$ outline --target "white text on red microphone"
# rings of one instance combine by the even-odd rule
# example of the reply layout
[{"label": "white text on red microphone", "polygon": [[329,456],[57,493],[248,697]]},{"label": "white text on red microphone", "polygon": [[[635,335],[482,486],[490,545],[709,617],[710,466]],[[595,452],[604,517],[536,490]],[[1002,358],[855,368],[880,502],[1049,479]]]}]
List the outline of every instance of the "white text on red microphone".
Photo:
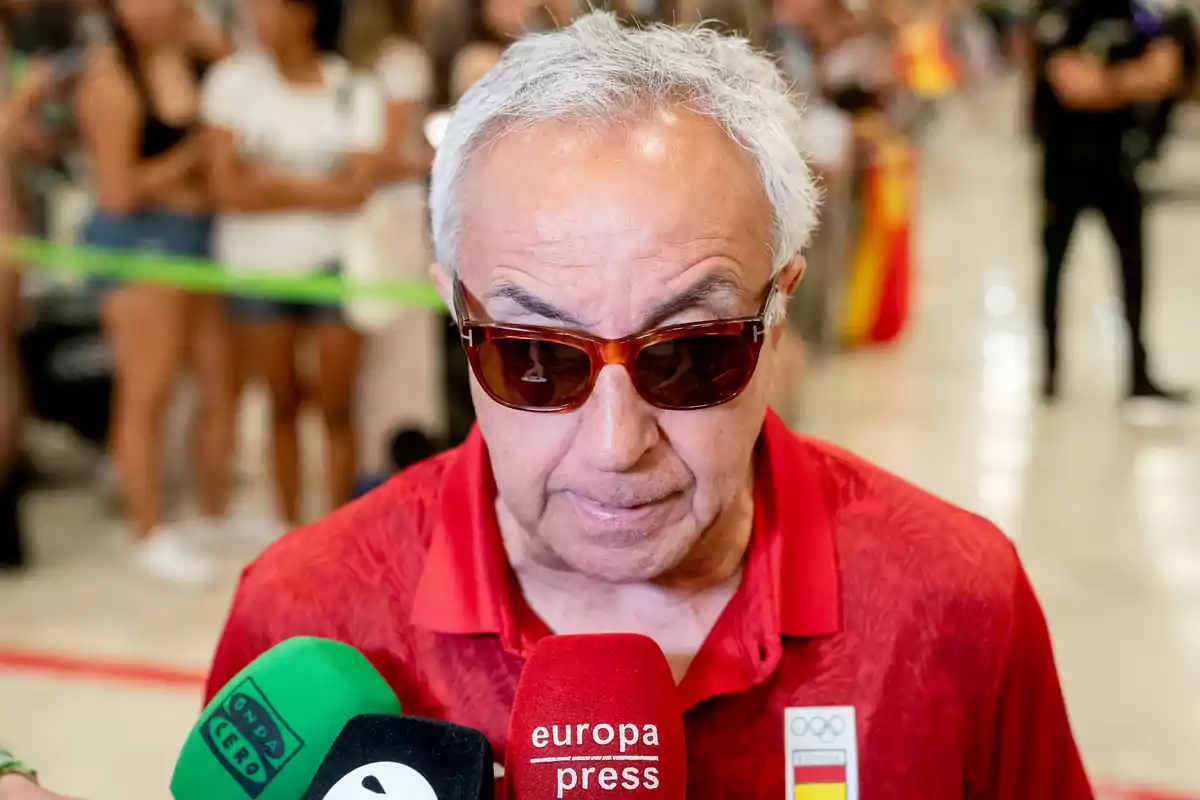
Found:
[{"label": "white text on red microphone", "polygon": [[[530,757],[530,764],[555,764],[557,771],[557,797],[561,800],[574,790],[586,791],[598,788],[604,791],[648,789],[653,791],[659,787],[658,756],[659,737],[657,726],[652,724],[640,726],[629,723],[614,725],[606,723],[580,723],[573,725],[536,726],[531,733],[531,743],[536,750],[556,749],[543,756]],[[557,748],[572,748],[566,752]]]}]

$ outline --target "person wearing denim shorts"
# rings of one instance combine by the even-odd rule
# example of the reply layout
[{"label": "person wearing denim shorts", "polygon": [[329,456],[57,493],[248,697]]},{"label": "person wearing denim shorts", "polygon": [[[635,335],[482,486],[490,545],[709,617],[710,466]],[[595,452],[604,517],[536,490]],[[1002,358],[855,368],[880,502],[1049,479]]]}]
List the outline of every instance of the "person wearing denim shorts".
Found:
[{"label": "person wearing denim shorts", "polygon": [[[228,306],[235,320],[243,326],[289,323],[307,327],[324,325],[341,326],[346,324],[342,303],[301,302],[275,299],[256,295],[233,295],[228,300]],[[312,276],[339,276],[341,271],[339,266],[331,265]]]},{"label": "person wearing denim shorts", "polygon": [[[218,200],[214,245],[217,259],[232,270],[304,278],[337,273],[348,221],[374,189],[387,130],[383,91],[368,75],[357,73],[335,52],[342,20],[341,3],[330,0],[258,0],[247,8],[260,47],[240,51],[216,66],[204,85],[202,111],[210,130],[210,179]],[[297,417],[302,401],[311,395],[322,413],[327,440],[328,503],[336,507],[351,499],[357,471],[355,403],[362,337],[345,321],[340,307],[245,296],[231,299],[254,376],[265,382],[271,401],[274,478],[281,524],[294,525],[301,521]],[[295,352],[304,339],[314,342],[320,371],[309,391],[298,372]]]},{"label": "person wearing denim shorts", "polygon": [[[151,4],[127,0],[106,0],[100,5],[112,32],[112,42],[98,47],[81,76],[76,99],[78,121],[98,206],[82,231],[82,243],[97,248],[159,252],[166,256],[205,257],[209,252],[211,198],[200,167],[205,152],[196,122],[199,84],[205,66],[185,42],[188,0],[158,0]],[[90,288],[101,296],[104,331],[116,363],[116,390],[111,447],[127,510],[138,541],[134,559],[153,576],[188,583],[206,582],[213,574],[213,562],[195,546],[191,532],[164,523],[161,486],[164,456],[164,423],[178,375],[187,364],[194,365],[201,397],[200,417],[196,424],[198,495],[204,517],[222,520],[230,495],[237,373],[223,297],[199,297],[175,287],[112,281],[93,281]]]}]

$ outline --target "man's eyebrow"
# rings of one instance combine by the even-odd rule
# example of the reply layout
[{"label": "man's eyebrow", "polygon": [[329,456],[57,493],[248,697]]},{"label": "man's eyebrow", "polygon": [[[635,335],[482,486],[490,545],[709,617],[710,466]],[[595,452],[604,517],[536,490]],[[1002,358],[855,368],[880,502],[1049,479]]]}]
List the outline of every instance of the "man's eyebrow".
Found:
[{"label": "man's eyebrow", "polygon": [[582,329],[584,325],[576,316],[536,296],[509,280],[502,280],[488,290],[485,296],[486,302],[495,299],[505,299],[517,305],[529,314]]},{"label": "man's eyebrow", "polygon": [[737,279],[725,273],[718,272],[708,275],[679,294],[655,306],[644,319],[641,330],[649,330],[658,327],[673,317],[708,303],[716,295],[723,295],[741,299],[743,292],[743,286]]}]

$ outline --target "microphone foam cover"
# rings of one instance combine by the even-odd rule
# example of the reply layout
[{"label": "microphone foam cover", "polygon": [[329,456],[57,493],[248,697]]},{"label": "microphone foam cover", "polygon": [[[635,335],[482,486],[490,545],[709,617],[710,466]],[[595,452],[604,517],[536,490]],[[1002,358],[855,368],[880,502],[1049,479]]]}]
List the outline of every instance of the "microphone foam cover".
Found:
[{"label": "microphone foam cover", "polygon": [[232,678],[207,706],[183,746],[170,786],[174,800],[294,800],[303,793],[348,720],[365,713],[400,714],[400,704],[392,689],[363,654],[347,644],[314,637],[295,637],[273,646]]},{"label": "microphone foam cover", "polygon": [[684,800],[686,792],[686,749],[681,707],[670,667],[654,640],[635,634],[597,634],[547,637],[533,651],[518,682],[509,729],[505,783],[508,800],[540,800],[580,798],[611,800]]}]

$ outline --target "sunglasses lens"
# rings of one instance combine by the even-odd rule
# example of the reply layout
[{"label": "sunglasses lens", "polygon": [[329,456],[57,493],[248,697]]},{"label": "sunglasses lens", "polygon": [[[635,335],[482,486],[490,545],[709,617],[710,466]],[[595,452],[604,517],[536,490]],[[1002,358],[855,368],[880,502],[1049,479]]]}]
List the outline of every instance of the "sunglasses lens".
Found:
[{"label": "sunglasses lens", "polygon": [[730,334],[701,334],[669,339],[646,347],[638,354],[635,365],[639,386],[647,400],[662,407],[674,409],[698,408],[720,404],[733,399],[747,384],[756,363],[756,350],[745,336]]},{"label": "sunglasses lens", "polygon": [[535,409],[553,409],[571,405],[584,397],[589,389],[591,370],[590,356],[584,350],[565,344],[525,338],[498,338],[488,339],[479,346],[478,355],[481,381],[490,392],[504,403],[520,408]]}]

